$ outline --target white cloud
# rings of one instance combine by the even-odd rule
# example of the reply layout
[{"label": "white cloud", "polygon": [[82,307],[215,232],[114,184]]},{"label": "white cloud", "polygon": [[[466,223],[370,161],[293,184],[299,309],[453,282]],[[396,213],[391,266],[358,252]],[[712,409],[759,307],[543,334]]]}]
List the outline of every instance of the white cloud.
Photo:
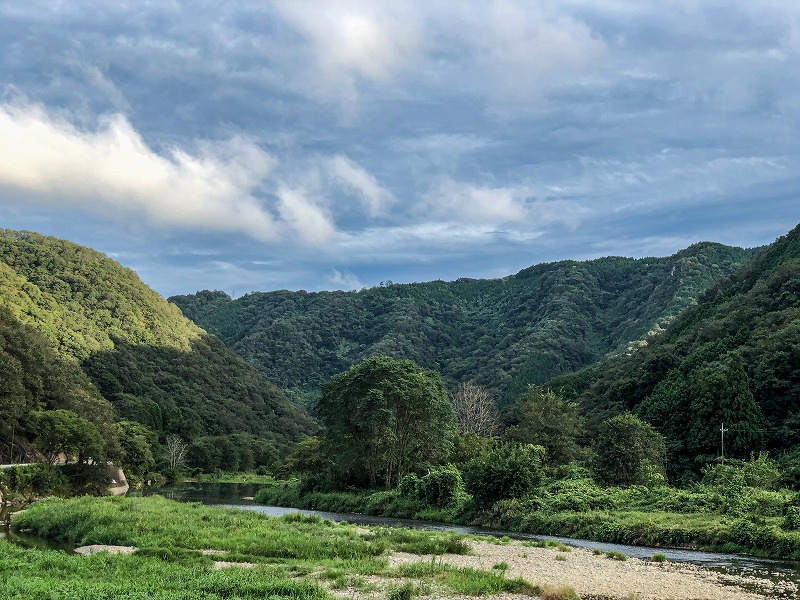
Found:
[{"label": "white cloud", "polygon": [[219,144],[204,143],[195,156],[177,148],[171,149],[167,157],[154,153],[123,115],[115,115],[102,119],[95,131],[81,131],[64,119],[48,113],[39,105],[7,104],[0,106],[0,188],[10,195],[21,195],[29,202],[59,207],[76,206],[104,214],[119,213],[140,215],[153,224],[229,232],[241,232],[260,240],[273,240],[278,234],[278,227],[273,218],[250,193],[270,172],[275,159],[242,137]]},{"label": "white cloud", "polygon": [[312,244],[322,244],[331,239],[335,231],[335,226],[324,210],[310,199],[307,194],[300,190],[282,186],[278,192],[278,210],[283,220],[296,231],[304,242]]},{"label": "white cloud", "polygon": [[545,84],[568,82],[602,57],[606,51],[605,43],[584,22],[555,10],[548,11],[534,4],[509,0],[499,0],[486,5],[485,12],[471,8],[466,17],[470,23],[468,44],[474,53],[476,63],[489,81],[494,81],[499,86],[495,93],[505,97],[525,97],[538,93]]},{"label": "white cloud", "polygon": [[333,289],[350,290],[357,290],[366,287],[364,283],[353,273],[349,271],[340,271],[334,268],[333,268],[327,279],[328,283],[331,285]]},{"label": "white cloud", "polygon": [[381,186],[373,176],[353,161],[343,155],[337,155],[327,161],[326,165],[329,173],[337,182],[360,198],[365,209],[370,216],[376,216],[384,214],[388,208],[394,201],[392,194]]},{"label": "white cloud", "polygon": [[301,2],[281,0],[275,4],[286,20],[307,38],[318,75],[311,83],[320,92],[350,100],[355,100],[357,80],[361,79],[374,82],[385,82],[416,59],[419,53],[420,39],[415,11],[398,3],[384,4],[355,0],[332,2],[325,0],[308,0]]},{"label": "white cloud", "polygon": [[425,210],[434,216],[447,221],[481,224],[487,223],[496,224],[525,220],[526,215],[523,192],[518,189],[504,187],[494,188],[459,182],[447,178],[425,196]]}]

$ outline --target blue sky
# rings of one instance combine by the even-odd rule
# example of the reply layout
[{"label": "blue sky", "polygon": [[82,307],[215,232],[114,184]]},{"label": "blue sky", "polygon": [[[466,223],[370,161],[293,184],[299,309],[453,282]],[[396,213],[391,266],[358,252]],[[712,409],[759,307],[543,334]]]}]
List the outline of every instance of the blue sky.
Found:
[{"label": "blue sky", "polygon": [[355,289],[389,280],[401,282],[508,275],[534,263],[572,258],[667,255],[703,239],[748,247],[768,243],[800,222],[800,3],[792,0],[675,0],[656,4],[637,0],[441,1],[104,2],[10,1],[0,4],[0,226],[55,235],[98,249],[131,268],[164,296],[214,288],[237,293],[277,289]]}]

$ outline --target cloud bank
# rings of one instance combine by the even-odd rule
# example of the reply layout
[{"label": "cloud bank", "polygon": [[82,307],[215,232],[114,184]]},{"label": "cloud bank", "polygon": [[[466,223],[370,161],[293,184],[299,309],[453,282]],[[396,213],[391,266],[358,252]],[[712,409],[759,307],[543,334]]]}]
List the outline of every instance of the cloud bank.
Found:
[{"label": "cloud bank", "polygon": [[800,3],[777,0],[680,0],[661,4],[622,0],[493,0],[380,2],[368,0],[231,2],[83,2],[59,3],[0,4],[0,218],[3,226],[59,235],[123,257],[165,293],[194,291],[191,286],[228,289],[321,288],[394,281],[503,275],[540,261],[674,252],[687,243],[704,239],[744,245],[765,244],[796,224],[800,166]]}]

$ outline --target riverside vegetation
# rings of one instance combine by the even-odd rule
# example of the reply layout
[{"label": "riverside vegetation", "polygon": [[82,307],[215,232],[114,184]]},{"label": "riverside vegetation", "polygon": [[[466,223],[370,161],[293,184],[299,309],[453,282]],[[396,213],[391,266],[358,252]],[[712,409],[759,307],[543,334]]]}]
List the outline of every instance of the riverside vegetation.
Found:
[{"label": "riverside vegetation", "polygon": [[190,600],[197,598],[292,598],[296,600],[327,600],[335,590],[383,592],[391,599],[402,600],[430,592],[476,596],[507,592],[542,593],[544,588],[519,579],[506,578],[501,570],[482,570],[425,564],[389,567],[385,553],[394,551],[426,555],[469,552],[463,535],[388,528],[364,529],[297,514],[274,518],[248,512],[177,503],[160,498],[82,498],[66,500],[54,498],[40,501],[15,518],[14,527],[40,536],[75,544],[125,545],[136,548],[131,555],[98,554],[86,557],[49,551],[18,548],[10,544],[0,544],[0,590],[5,598],[145,598]]}]

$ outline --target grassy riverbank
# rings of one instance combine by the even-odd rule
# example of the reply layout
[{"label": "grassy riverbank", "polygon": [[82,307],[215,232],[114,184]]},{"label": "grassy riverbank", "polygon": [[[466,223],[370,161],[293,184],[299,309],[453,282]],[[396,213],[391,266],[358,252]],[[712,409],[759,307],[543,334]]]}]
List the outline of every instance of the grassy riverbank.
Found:
[{"label": "grassy riverbank", "polygon": [[0,544],[0,596],[7,598],[161,598],[165,599],[224,598],[291,598],[295,600],[323,600],[338,590],[384,593],[395,600],[407,600],[421,592],[438,591],[445,594],[482,595],[506,591],[532,593],[543,590],[520,579],[506,578],[501,570],[484,571],[468,568],[435,569],[426,577],[421,571],[410,574],[388,566],[387,553],[396,552],[424,555],[463,554],[470,550],[463,535],[389,528],[365,529],[296,514],[275,518],[249,512],[179,503],[158,497],[138,498],[99,498],[84,497],[65,500],[54,498],[39,501],[14,518],[13,528],[43,537],[85,546],[96,544],[136,547],[132,555],[99,554],[85,558],[52,551],[23,550],[8,544]]},{"label": "grassy riverbank", "polygon": [[748,490],[741,491],[741,497],[728,497],[718,490],[707,488],[692,491],[666,487],[602,488],[587,480],[556,483],[527,498],[499,501],[488,507],[478,507],[467,498],[443,508],[428,505],[404,496],[397,490],[352,493],[344,492],[301,492],[296,484],[291,482],[262,488],[255,498],[258,503],[301,508],[431,520],[462,524],[469,524],[536,534],[576,537],[598,541],[669,547],[685,547],[780,558],[800,559],[800,530],[786,528],[798,497],[789,493],[757,491],[747,500]]},{"label": "grassy riverbank", "polygon": [[[23,549],[0,541],[0,597],[12,599],[197,600],[201,599],[374,600],[413,600],[418,597],[447,599],[514,594],[548,600],[660,600],[666,595],[677,600],[758,600],[795,597],[796,583],[720,574],[688,565],[631,559],[585,550],[439,532],[380,527],[360,527],[297,514],[277,518],[246,511],[175,502],[157,496],[142,498],[52,498],[37,502],[13,519],[14,529],[77,545],[99,544],[99,553],[85,557],[54,550]],[[130,554],[111,554],[115,550],[126,550]]]}]

